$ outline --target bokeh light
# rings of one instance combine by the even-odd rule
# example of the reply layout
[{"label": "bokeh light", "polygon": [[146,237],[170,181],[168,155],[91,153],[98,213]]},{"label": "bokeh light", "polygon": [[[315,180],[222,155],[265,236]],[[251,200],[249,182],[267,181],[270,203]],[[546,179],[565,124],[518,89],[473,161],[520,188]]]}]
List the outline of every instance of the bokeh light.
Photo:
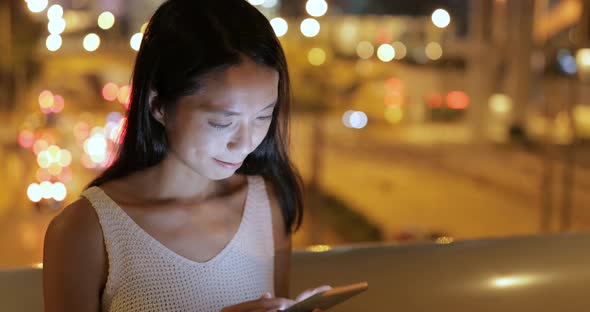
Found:
[{"label": "bokeh light", "polygon": [[277,37],[281,37],[283,36],[287,33],[288,29],[288,24],[286,20],[282,18],[278,17],[276,17],[272,19],[271,18],[270,23]]},{"label": "bokeh light", "polygon": [[127,108],[129,104],[131,93],[131,87],[127,85],[126,86],[122,86],[119,90],[117,97],[118,101],[122,104]]},{"label": "bokeh light", "polygon": [[32,147],[35,141],[35,136],[33,132],[28,130],[21,130],[18,136],[18,141],[20,146],[27,149]]},{"label": "bokeh light", "polygon": [[395,51],[391,44],[383,44],[381,45],[380,45],[377,51],[377,55],[380,60],[384,62],[388,62],[394,59],[395,55]]},{"label": "bokeh light", "polygon": [[392,47],[394,48],[395,53],[395,57],[393,57],[397,60],[400,60],[404,58],[407,54],[407,50],[406,46],[402,42],[398,41],[392,43]]},{"label": "bokeh light", "polygon": [[62,6],[58,4],[53,4],[55,5],[50,6],[47,12],[47,16],[50,21],[56,19],[63,18],[63,8]]},{"label": "bokeh light", "polygon": [[326,54],[324,50],[320,48],[312,48],[308,53],[308,60],[312,65],[317,66],[323,65],[326,59]]},{"label": "bokeh light", "polygon": [[560,67],[563,72],[570,74],[575,74],[577,71],[577,66],[575,57],[573,56],[569,50],[565,49],[560,49],[558,52],[557,56],[557,60]]},{"label": "bokeh light", "polygon": [[426,56],[431,60],[437,60],[441,58],[443,54],[443,52],[442,48],[440,44],[436,42],[432,42],[428,43],[425,49]]},{"label": "bokeh light", "polygon": [[300,29],[303,35],[307,37],[315,37],[320,31],[320,23],[316,20],[312,18],[307,18],[301,22]]},{"label": "bokeh light", "polygon": [[51,195],[55,200],[59,201],[63,201],[67,195],[67,190],[64,184],[60,182],[57,182],[52,184],[51,189]]},{"label": "bokeh light", "polygon": [[53,52],[58,50],[61,48],[62,44],[62,39],[60,35],[51,34],[47,37],[46,42],[46,47],[48,50]]},{"label": "bokeh light", "polygon": [[52,196],[52,192],[51,194],[53,184],[51,182],[47,181],[44,181],[40,183],[41,190],[41,194],[43,199],[50,199]]},{"label": "bokeh light", "polygon": [[43,192],[40,185],[36,183],[33,183],[28,186],[27,191],[27,195],[29,199],[33,202],[38,202],[42,199],[43,195]]},{"label": "bokeh light", "polygon": [[140,31],[140,33],[136,33],[131,37],[130,41],[130,45],[133,50],[138,51],[139,51],[143,37],[143,35]]},{"label": "bokeh light", "polygon": [[109,82],[104,85],[104,86],[102,90],[102,95],[105,100],[109,101],[113,101],[117,99],[119,92],[119,88],[115,83]]},{"label": "bokeh light", "polygon": [[66,149],[62,149],[61,152],[60,157],[58,161],[58,164],[63,167],[66,167],[70,165],[72,160],[72,156],[70,151]]},{"label": "bokeh light", "polygon": [[328,5],[326,1],[324,0],[308,0],[306,4],[306,10],[308,14],[314,17],[318,17],[322,16],[326,13],[328,9]]},{"label": "bokeh light", "polygon": [[395,124],[399,123],[403,118],[403,111],[401,107],[397,106],[389,106],[391,107],[386,107],[385,110],[384,116],[386,120],[390,123]]},{"label": "bokeh light", "polygon": [[49,21],[48,25],[48,29],[49,33],[54,35],[58,35],[64,32],[66,27],[66,21],[62,18],[57,18]]},{"label": "bokeh light", "polygon": [[115,22],[115,17],[111,12],[107,11],[105,11],[100,14],[98,18],[98,26],[102,29],[107,30],[113,27],[113,26]]},{"label": "bokeh light", "polygon": [[45,90],[40,93],[38,100],[40,106],[42,110],[51,110],[54,104],[54,96],[52,92],[47,90]]},{"label": "bokeh light", "polygon": [[342,120],[344,125],[349,128],[360,129],[364,128],[367,124],[368,122],[368,118],[367,116],[364,112],[360,111],[349,110],[344,113],[343,116]]},{"label": "bokeh light", "polygon": [[38,139],[33,145],[33,152],[37,155],[42,151],[48,148],[49,145],[47,141],[43,139]]},{"label": "bokeh light", "polygon": [[57,94],[55,94],[54,97],[53,105],[51,109],[53,113],[59,113],[63,110],[65,106],[65,102],[63,97],[61,95]]},{"label": "bokeh light", "polygon": [[264,3],[262,5],[263,7],[268,8],[274,8],[278,4],[278,0],[264,0]]},{"label": "bokeh light", "polygon": [[90,52],[92,52],[98,49],[100,45],[100,38],[97,34],[93,33],[90,33],[84,37],[83,44],[84,49]]},{"label": "bokeh light", "polygon": [[510,112],[512,108],[512,99],[508,96],[504,94],[495,94],[490,97],[489,102],[489,106],[491,111],[498,114],[505,114]]},{"label": "bokeh light", "polygon": [[428,95],[425,100],[427,104],[430,108],[438,108],[442,107],[443,103],[442,96],[440,93],[435,92]]},{"label": "bokeh light", "polygon": [[452,91],[447,94],[446,101],[448,107],[452,109],[464,109],[468,107],[469,105],[469,99],[468,95],[464,92],[460,91]]},{"label": "bokeh light", "polygon": [[373,44],[367,41],[362,41],[360,42],[359,42],[356,48],[357,55],[362,59],[368,59],[372,57],[374,53],[374,49]]},{"label": "bokeh light", "polygon": [[451,22],[451,18],[449,14],[446,10],[442,9],[436,9],[433,13],[431,17],[431,19],[434,25],[439,28],[443,28],[447,27],[450,23]]},{"label": "bokeh light", "polygon": [[48,0],[29,0],[25,2],[27,2],[27,6],[30,11],[34,13],[38,13],[44,11],[48,4]]}]

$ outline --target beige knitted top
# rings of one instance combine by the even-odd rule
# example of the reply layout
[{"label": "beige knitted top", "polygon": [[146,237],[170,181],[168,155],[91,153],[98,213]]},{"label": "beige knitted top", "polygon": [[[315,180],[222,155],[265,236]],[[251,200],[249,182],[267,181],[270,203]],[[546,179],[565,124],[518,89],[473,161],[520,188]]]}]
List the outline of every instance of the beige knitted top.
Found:
[{"label": "beige knitted top", "polygon": [[219,312],[223,307],[259,298],[265,291],[274,295],[273,279],[274,261],[274,248],[270,205],[262,177],[249,175],[246,201],[241,222],[235,235],[219,254],[206,262],[196,262],[176,254],[147,233],[122,209],[98,187],[90,187],[81,194],[90,201],[96,211],[103,233],[109,264],[108,278],[101,299],[102,311],[123,311],[127,312],[140,311],[214,311]]}]

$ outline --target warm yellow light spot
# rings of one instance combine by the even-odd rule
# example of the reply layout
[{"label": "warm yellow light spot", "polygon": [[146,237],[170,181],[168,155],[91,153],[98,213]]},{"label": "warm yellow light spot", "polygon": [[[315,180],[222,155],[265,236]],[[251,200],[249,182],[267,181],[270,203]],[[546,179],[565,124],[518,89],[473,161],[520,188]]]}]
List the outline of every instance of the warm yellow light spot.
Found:
[{"label": "warm yellow light spot", "polygon": [[443,54],[443,52],[442,48],[440,44],[436,42],[431,42],[429,43],[428,43],[425,49],[426,56],[430,59],[433,60],[437,60],[441,58]]},{"label": "warm yellow light spot", "polygon": [[52,183],[48,181],[44,181],[40,183],[40,185],[42,194],[42,198],[47,199],[51,198],[52,196],[52,192],[51,194],[52,188]]},{"label": "warm yellow light spot", "polygon": [[389,122],[393,124],[399,123],[403,118],[403,112],[401,107],[397,106],[389,106],[391,107],[386,107],[385,112],[385,119]]},{"label": "warm yellow light spot", "polygon": [[112,28],[115,22],[115,16],[110,12],[106,11],[102,13],[101,13],[98,18],[98,26],[102,29],[106,30]]},{"label": "warm yellow light spot", "polygon": [[320,48],[314,48],[309,51],[308,56],[308,60],[312,65],[317,66],[323,65],[326,59],[326,54],[324,50]]},{"label": "warm yellow light spot", "polygon": [[374,48],[372,44],[370,42],[366,41],[362,41],[358,43],[356,50],[358,56],[362,59],[368,59],[372,57],[374,53]]},{"label": "warm yellow light spot", "polygon": [[317,252],[323,252],[331,250],[331,246],[327,245],[312,245],[307,248],[308,251]]},{"label": "warm yellow light spot", "polygon": [[394,48],[395,52],[395,59],[398,60],[403,59],[407,54],[407,50],[406,45],[401,42],[397,41],[392,43],[392,47]]},{"label": "warm yellow light spot", "polygon": [[502,94],[495,94],[490,97],[489,102],[489,106],[492,112],[499,114],[505,114],[510,112],[512,108],[512,101],[510,97],[506,95]]}]

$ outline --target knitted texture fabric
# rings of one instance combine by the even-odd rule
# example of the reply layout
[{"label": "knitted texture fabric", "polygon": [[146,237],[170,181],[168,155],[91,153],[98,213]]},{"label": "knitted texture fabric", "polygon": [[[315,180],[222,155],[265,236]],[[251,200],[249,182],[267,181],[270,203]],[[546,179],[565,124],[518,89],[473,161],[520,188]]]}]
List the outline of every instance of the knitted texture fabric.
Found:
[{"label": "knitted texture fabric", "polygon": [[152,311],[187,311],[218,312],[224,307],[246,301],[258,299],[263,293],[269,292],[274,295],[273,277],[274,267],[274,249],[271,210],[263,178],[258,176],[249,176],[247,194],[241,222],[236,233],[226,246],[216,256],[205,262],[194,262],[172,251],[146,232],[116,203],[98,187],[87,188],[81,195],[90,201],[96,212],[101,226],[109,263],[108,278],[101,297],[101,311],[119,312]]}]

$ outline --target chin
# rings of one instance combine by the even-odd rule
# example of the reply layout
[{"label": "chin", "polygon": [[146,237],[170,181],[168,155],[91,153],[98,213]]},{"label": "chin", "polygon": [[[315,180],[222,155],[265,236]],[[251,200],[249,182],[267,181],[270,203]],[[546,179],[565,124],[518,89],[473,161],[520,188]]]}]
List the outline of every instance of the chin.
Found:
[{"label": "chin", "polygon": [[207,177],[211,180],[223,180],[231,177],[235,174],[235,170],[212,170],[208,172]]}]

